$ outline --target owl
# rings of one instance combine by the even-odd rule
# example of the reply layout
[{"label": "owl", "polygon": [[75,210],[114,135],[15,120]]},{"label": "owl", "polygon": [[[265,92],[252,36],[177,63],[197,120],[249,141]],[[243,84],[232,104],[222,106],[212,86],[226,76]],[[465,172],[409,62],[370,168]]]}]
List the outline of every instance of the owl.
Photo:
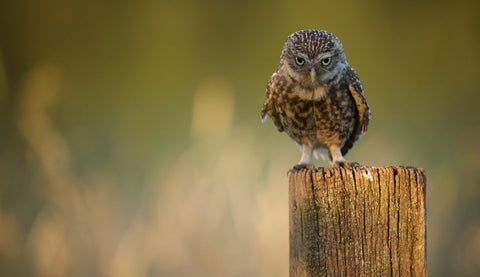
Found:
[{"label": "owl", "polygon": [[330,165],[344,167],[359,166],[357,162],[348,162],[343,158],[346,154],[366,131],[370,120],[370,110],[365,98],[361,82],[352,66],[348,63],[340,40],[334,35],[326,31],[312,30],[301,30],[290,35],[286,40],[280,58],[280,64],[268,82],[266,90],[266,98],[261,113],[262,122],[266,121],[267,115],[271,118],[278,131],[287,133],[297,144],[301,149],[302,155],[299,163],[291,168],[290,171],[305,168],[314,168],[312,159],[312,155],[315,150],[327,150]]}]

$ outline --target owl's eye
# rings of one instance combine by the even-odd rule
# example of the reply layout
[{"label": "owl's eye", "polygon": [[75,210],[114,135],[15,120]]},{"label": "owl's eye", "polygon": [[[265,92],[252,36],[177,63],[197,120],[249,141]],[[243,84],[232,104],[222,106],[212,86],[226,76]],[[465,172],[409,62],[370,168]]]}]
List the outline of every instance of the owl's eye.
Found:
[{"label": "owl's eye", "polygon": [[306,62],[305,61],[304,59],[300,57],[296,57],[296,59],[295,60],[298,65],[302,65]]},{"label": "owl's eye", "polygon": [[331,62],[331,58],[326,58],[321,61],[321,62],[323,66],[328,66]]}]

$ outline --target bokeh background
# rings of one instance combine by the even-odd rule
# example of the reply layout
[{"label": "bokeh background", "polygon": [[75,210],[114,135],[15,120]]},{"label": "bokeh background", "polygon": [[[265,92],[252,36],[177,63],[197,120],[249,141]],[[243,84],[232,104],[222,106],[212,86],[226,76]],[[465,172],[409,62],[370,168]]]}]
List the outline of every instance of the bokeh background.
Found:
[{"label": "bokeh background", "polygon": [[428,269],[431,276],[480,276],[480,22],[478,1],[194,1],[128,1],[86,0],[78,1],[0,1],[0,276],[288,276],[288,183],[286,171],[301,158],[295,144],[284,134],[278,133],[270,120],[261,125],[259,113],[264,100],[266,82],[277,66],[285,38],[296,30],[315,28],[331,31],[341,39],[348,59],[362,79],[373,117],[367,133],[346,157],[364,164],[378,166],[398,164],[422,167],[427,171],[427,229]]}]

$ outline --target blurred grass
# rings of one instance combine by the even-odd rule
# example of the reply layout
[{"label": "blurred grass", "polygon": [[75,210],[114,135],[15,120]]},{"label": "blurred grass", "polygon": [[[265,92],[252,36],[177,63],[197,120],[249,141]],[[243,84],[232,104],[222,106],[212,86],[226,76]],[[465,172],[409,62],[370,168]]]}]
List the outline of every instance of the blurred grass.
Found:
[{"label": "blurred grass", "polygon": [[300,158],[295,145],[285,134],[278,134],[270,121],[261,126],[259,118],[266,82],[276,66],[285,37],[298,29],[314,28],[330,30],[342,40],[348,59],[362,79],[373,116],[369,131],[347,157],[365,164],[378,166],[396,164],[412,165],[426,168],[428,180],[427,196],[428,268],[431,276],[478,276],[480,248],[480,125],[478,69],[480,33],[479,5],[472,1],[419,1],[307,2],[143,1],[131,2],[49,1],[0,2],[0,276],[288,276],[288,227],[286,170]]}]

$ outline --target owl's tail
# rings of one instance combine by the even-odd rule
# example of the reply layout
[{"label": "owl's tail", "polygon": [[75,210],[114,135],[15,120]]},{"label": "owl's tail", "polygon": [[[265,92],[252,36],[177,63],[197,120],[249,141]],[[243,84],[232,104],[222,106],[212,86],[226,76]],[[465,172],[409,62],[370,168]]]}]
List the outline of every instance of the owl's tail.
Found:
[{"label": "owl's tail", "polygon": [[332,157],[329,150],[327,148],[323,148],[324,147],[320,148],[316,148],[314,151],[314,155],[316,159],[320,160],[320,158],[324,161],[326,161],[332,164]]}]

